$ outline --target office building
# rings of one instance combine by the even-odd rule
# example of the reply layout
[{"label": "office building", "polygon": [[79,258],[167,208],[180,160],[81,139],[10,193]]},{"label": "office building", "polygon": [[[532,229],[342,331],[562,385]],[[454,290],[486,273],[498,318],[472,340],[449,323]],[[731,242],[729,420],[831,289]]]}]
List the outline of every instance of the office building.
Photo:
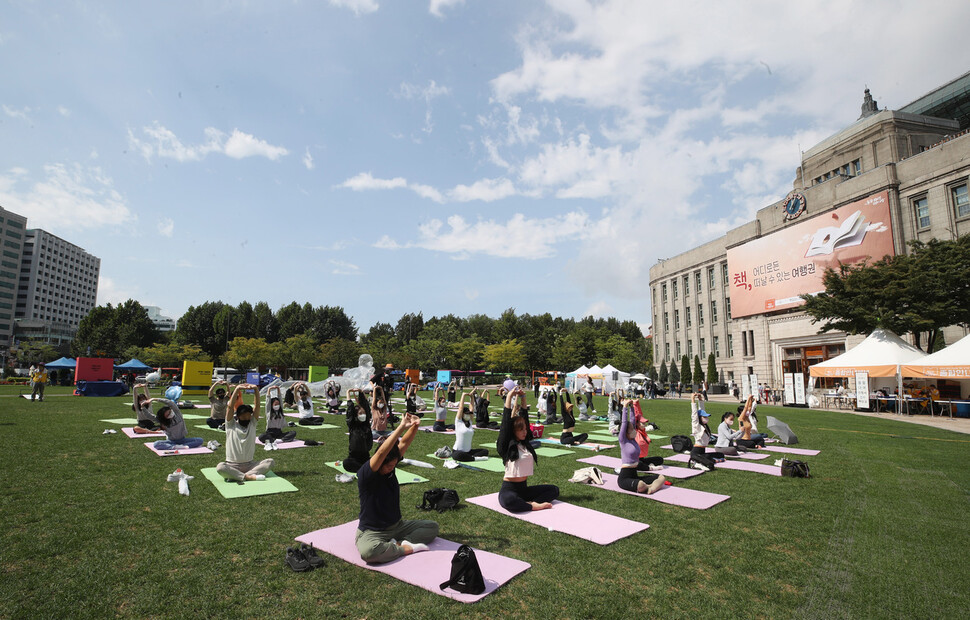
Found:
[{"label": "office building", "polygon": [[0,208],[0,248],[3,252],[0,256],[0,350],[5,351],[10,346],[14,330],[15,307],[27,220],[25,217]]}]

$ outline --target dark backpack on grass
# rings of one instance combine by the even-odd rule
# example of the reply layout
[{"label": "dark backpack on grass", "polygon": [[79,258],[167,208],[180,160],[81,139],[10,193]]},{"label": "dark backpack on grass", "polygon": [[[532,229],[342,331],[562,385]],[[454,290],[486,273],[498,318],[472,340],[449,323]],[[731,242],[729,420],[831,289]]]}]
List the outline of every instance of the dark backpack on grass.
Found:
[{"label": "dark backpack on grass", "polygon": [[450,588],[458,592],[477,595],[485,592],[485,585],[483,576],[474,551],[471,547],[462,544],[457,550],[451,561],[450,579],[440,585],[440,589]]},{"label": "dark backpack on grass", "polygon": [[781,473],[783,477],[804,478],[811,478],[809,464],[802,461],[796,460],[783,459],[781,467]]},{"label": "dark backpack on grass", "polygon": [[671,447],[676,452],[681,453],[690,451],[693,446],[693,442],[690,437],[682,435],[674,435],[671,439]]},{"label": "dark backpack on grass", "polygon": [[459,504],[460,498],[455,490],[442,488],[435,488],[424,492],[422,504],[416,507],[423,510],[436,510],[439,512],[454,508]]}]

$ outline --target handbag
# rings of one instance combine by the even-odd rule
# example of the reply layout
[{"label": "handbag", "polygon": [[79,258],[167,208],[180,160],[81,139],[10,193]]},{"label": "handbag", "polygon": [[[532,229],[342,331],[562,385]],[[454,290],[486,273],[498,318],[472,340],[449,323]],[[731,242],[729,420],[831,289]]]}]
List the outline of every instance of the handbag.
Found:
[{"label": "handbag", "polygon": [[439,585],[441,590],[450,588],[458,592],[470,594],[482,594],[485,590],[485,584],[481,570],[473,549],[466,545],[461,545],[456,551],[451,561],[451,570],[449,580]]},{"label": "handbag", "polygon": [[809,478],[811,477],[809,465],[802,461],[796,460],[782,459],[781,471],[782,477],[805,478]]}]

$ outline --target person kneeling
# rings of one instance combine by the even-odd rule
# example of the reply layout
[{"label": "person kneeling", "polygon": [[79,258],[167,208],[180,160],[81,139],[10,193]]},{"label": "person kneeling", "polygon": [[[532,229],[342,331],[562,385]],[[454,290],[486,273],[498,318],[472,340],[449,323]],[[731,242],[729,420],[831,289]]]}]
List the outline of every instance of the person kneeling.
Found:
[{"label": "person kneeling", "polygon": [[357,472],[360,511],[355,543],[362,560],[372,564],[386,563],[403,556],[428,549],[427,545],[437,537],[440,528],[436,522],[428,520],[403,520],[400,508],[400,489],[395,470],[396,465],[404,455],[415,436],[421,420],[414,415],[406,415],[404,419],[378,448],[370,459],[363,464]]},{"label": "person kneeling", "polygon": [[[247,480],[252,481],[265,480],[265,474],[273,467],[274,459],[265,459],[258,462],[254,461],[255,443],[257,435],[256,422],[259,416],[259,402],[258,387],[250,384],[242,384],[235,387],[229,401],[225,419],[226,429],[226,461],[218,464],[216,470],[224,479],[240,482]],[[242,391],[246,389],[254,389],[256,393],[254,406],[243,403]]]}]

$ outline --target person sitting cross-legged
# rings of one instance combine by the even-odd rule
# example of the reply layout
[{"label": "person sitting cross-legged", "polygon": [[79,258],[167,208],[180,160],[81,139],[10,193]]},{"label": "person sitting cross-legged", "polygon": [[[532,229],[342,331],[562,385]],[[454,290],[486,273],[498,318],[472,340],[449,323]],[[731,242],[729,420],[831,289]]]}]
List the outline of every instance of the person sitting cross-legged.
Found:
[{"label": "person sitting cross-legged", "polygon": [[[236,482],[265,480],[265,474],[274,466],[274,459],[265,459],[258,462],[254,460],[255,444],[258,433],[256,426],[260,407],[258,387],[250,384],[242,384],[235,387],[229,401],[225,419],[226,431],[226,461],[219,463],[215,469],[222,477]],[[254,405],[244,404],[242,392],[247,389],[253,389],[255,393]]]}]

